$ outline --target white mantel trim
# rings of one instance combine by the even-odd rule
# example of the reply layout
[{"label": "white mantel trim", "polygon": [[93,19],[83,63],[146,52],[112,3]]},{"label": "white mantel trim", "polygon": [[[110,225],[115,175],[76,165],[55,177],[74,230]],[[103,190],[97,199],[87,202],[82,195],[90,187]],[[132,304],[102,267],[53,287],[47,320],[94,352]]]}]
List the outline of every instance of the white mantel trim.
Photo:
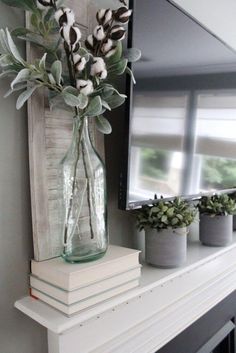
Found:
[{"label": "white mantel trim", "polygon": [[[213,248],[208,250],[204,247],[205,255],[209,251],[208,255],[196,262],[188,265],[184,268],[176,270],[171,273],[167,271],[167,275],[160,278],[161,271],[145,266],[141,286],[125,295],[120,296],[73,317],[68,318],[47,305],[28,297],[22,299],[16,302],[15,306],[20,310],[44,326],[48,328],[50,340],[56,341],[59,348],[51,350],[50,353],[125,353],[153,353],[160,348],[207,312],[236,289],[236,243],[226,248]],[[202,249],[199,247],[193,251],[198,253]]]}]

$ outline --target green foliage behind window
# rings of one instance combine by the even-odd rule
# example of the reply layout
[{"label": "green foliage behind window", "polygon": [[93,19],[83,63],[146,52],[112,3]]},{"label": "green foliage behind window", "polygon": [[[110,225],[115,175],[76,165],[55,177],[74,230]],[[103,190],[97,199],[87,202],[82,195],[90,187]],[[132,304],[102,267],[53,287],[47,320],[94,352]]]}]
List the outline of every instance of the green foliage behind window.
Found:
[{"label": "green foliage behind window", "polygon": [[231,188],[236,185],[236,165],[235,160],[228,159],[224,158],[213,158],[207,157],[203,159],[203,170],[202,179],[203,187],[209,188],[210,187],[218,189]]},{"label": "green foliage behind window", "polygon": [[169,152],[164,150],[149,148],[142,148],[141,151],[141,167],[140,174],[143,175],[164,180],[168,171],[168,158]]}]

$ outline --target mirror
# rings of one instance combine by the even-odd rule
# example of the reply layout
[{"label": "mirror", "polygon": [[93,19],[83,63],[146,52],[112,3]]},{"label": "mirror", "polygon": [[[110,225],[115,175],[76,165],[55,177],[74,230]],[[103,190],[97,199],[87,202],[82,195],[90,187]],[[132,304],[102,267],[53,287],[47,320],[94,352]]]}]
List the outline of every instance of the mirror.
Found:
[{"label": "mirror", "polygon": [[121,187],[120,202],[122,208],[131,209],[154,198],[154,194],[168,198],[179,195],[191,197],[201,193],[206,194],[221,190],[231,189],[236,186],[236,52],[205,29],[167,0],[135,0],[133,24],[133,46],[142,49],[142,58],[139,62],[132,64],[137,83],[133,88],[130,111],[129,144],[127,151],[127,165],[122,172],[122,177],[128,179],[124,182],[127,186],[125,192]]}]

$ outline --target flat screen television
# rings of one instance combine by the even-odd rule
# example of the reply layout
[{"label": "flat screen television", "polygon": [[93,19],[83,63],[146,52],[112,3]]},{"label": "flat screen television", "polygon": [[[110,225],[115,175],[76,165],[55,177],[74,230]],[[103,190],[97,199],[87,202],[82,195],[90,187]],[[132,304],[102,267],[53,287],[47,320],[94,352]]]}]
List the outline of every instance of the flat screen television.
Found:
[{"label": "flat screen television", "polygon": [[158,197],[171,198],[181,196],[189,198],[221,191],[232,191],[236,186],[236,52],[219,38],[177,7],[169,0],[133,0],[132,4],[134,11],[129,31],[129,46],[140,48],[142,52],[142,59],[132,65],[137,84],[133,86],[128,79],[127,88],[128,99],[126,109],[124,134],[126,138],[121,163],[119,205],[121,209],[133,209],[154,199],[154,194]]}]

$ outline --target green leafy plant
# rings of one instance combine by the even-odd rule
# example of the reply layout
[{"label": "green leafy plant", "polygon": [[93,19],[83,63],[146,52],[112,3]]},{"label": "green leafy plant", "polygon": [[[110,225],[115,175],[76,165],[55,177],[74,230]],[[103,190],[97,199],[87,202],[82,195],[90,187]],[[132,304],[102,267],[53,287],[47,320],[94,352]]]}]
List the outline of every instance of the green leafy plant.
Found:
[{"label": "green leafy plant", "polygon": [[[87,117],[95,119],[95,124],[100,131],[106,134],[111,133],[112,129],[109,122],[103,115],[107,111],[117,108],[124,103],[126,96],[118,91],[114,85],[116,77],[128,73],[134,79],[131,71],[128,66],[128,62],[138,60],[141,54],[139,50],[133,48],[124,52],[121,43],[126,33],[124,26],[129,21],[132,11],[127,8],[125,1],[121,1],[123,5],[116,10],[102,9],[98,11],[96,17],[98,24],[93,31],[85,40],[81,41],[82,34],[77,24],[73,10],[63,5],[63,1],[57,0],[0,0],[6,4],[27,10],[30,14],[30,28],[17,28],[11,31],[7,29],[0,29],[0,66],[2,70],[1,77],[8,76],[14,77],[9,90],[5,96],[9,96],[13,92],[24,90],[17,99],[16,108],[20,109],[24,104],[38,88],[45,87],[48,91],[48,95],[51,108],[57,107],[69,111],[76,117],[81,120]],[[40,49],[41,55],[33,62],[29,62],[22,58],[14,42],[14,37],[29,42]]]},{"label": "green leafy plant", "polygon": [[179,228],[188,227],[194,220],[197,211],[195,207],[190,204],[186,201],[176,197],[173,201],[165,201],[161,199],[157,203],[152,206],[148,206],[146,205],[136,212],[137,223],[139,230],[150,228],[160,230],[170,228]]},{"label": "green leafy plant", "polygon": [[217,216],[225,216],[233,214],[235,214],[236,210],[236,205],[235,200],[234,200],[226,194],[220,194],[222,195],[204,196],[203,196],[199,202],[198,207],[200,214],[204,214],[212,216],[212,217]]}]

